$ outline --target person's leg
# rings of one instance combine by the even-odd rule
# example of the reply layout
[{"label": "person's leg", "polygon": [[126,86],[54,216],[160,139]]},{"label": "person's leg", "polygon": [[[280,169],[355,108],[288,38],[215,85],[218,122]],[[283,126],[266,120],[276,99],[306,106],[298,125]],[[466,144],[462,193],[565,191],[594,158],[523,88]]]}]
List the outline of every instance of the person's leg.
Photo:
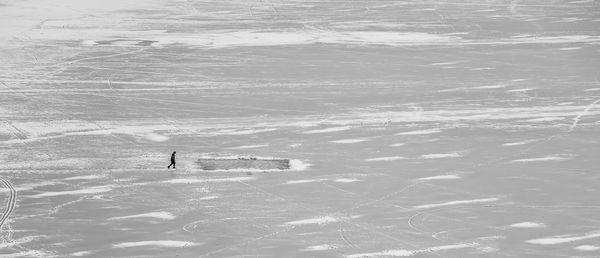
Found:
[{"label": "person's leg", "polygon": [[177,163],[173,162],[173,168],[176,169],[176,164]]}]

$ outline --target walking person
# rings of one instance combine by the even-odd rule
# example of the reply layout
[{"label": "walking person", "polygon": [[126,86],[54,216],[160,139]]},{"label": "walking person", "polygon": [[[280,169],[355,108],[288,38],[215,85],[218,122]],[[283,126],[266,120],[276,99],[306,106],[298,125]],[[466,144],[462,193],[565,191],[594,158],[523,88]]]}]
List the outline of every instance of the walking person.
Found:
[{"label": "walking person", "polygon": [[174,170],[175,168],[176,170],[175,164],[176,166],[175,155],[176,157],[176,152],[174,151],[171,155],[171,162],[169,166],[168,167],[169,170],[172,165]]}]

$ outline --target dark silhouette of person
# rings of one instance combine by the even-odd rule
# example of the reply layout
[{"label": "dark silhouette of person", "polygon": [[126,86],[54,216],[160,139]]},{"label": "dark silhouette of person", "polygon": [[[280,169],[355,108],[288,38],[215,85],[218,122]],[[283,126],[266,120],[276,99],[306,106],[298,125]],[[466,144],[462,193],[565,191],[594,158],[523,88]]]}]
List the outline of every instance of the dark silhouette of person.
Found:
[{"label": "dark silhouette of person", "polygon": [[176,157],[176,152],[174,151],[171,155],[171,162],[169,166],[168,167],[169,170],[172,165],[174,169],[176,169],[175,164],[176,166],[175,155]]}]

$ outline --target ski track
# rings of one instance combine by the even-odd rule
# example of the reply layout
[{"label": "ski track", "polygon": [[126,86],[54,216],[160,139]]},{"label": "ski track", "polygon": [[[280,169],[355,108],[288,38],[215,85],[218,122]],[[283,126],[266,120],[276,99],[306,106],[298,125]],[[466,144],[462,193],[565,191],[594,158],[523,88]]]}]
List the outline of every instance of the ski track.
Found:
[{"label": "ski track", "polygon": [[6,208],[3,214],[0,218],[0,229],[1,231],[2,227],[6,221],[13,212],[16,204],[17,192],[9,181],[5,179],[0,179],[0,180],[5,186],[5,187],[9,189],[9,195],[8,200],[6,204]]},{"label": "ski track", "polygon": [[594,106],[600,102],[600,99],[597,100],[593,102],[589,105],[584,108],[582,112],[577,115],[573,120],[573,122],[569,130],[569,132],[573,131],[575,129],[579,122],[582,117],[589,113],[589,109],[590,111]]}]

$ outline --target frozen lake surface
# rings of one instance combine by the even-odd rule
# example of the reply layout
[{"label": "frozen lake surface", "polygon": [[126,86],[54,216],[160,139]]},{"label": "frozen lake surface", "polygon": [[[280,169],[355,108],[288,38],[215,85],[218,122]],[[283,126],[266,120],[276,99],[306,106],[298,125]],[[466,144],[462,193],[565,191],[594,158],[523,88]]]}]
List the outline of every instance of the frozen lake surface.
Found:
[{"label": "frozen lake surface", "polygon": [[[0,211],[0,257],[531,257],[600,256],[600,2],[592,0],[566,1],[202,1],[33,0],[0,2]],[[239,169],[202,170],[196,161],[204,157],[256,157],[289,160],[289,170]],[[178,153],[177,170],[166,170],[172,151]]]}]

